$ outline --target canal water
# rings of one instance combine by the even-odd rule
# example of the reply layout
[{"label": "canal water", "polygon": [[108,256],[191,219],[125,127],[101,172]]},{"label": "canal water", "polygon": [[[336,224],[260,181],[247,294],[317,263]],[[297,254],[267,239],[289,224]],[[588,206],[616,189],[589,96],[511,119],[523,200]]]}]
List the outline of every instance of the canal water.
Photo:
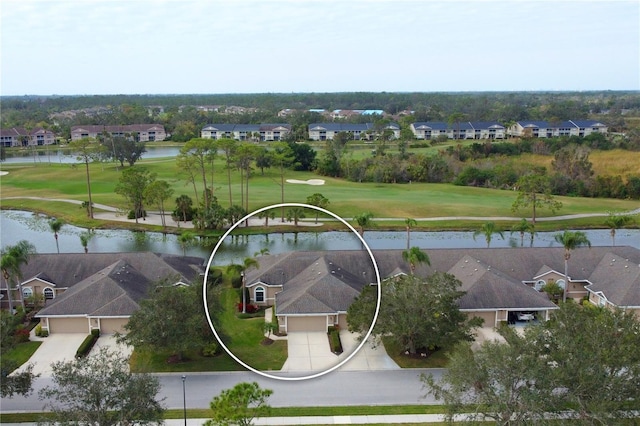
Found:
[{"label": "canal water", "polygon": [[[360,249],[362,244],[352,232],[326,232],[270,233],[272,234],[227,237],[217,252],[213,263],[218,265],[241,261],[245,258],[266,249],[272,254],[293,251]],[[172,254],[183,254],[176,235],[157,232],[137,232],[126,230],[93,230],[94,236],[88,244],[89,252],[126,252],[147,251]],[[28,212],[4,210],[0,212],[0,243],[2,247],[14,244],[23,239],[35,244],[38,253],[56,253],[55,239],[48,225],[49,217]],[[435,232],[413,231],[411,235],[411,245],[427,250],[431,248],[486,248],[484,236],[473,238],[473,232]],[[407,244],[405,231],[365,231],[364,238],[371,249],[405,249]],[[83,251],[79,236],[85,229],[65,224],[59,234],[60,253],[78,253]],[[640,229],[623,229],[616,232],[615,245],[626,245],[640,248]],[[218,239],[202,239],[186,250],[186,254],[208,259]],[[593,246],[612,246],[610,230],[584,230]],[[504,240],[495,234],[491,242],[491,247],[516,247],[520,245],[520,235],[506,232]],[[558,246],[553,237],[559,232],[541,232],[536,234],[533,243],[533,247],[545,247]],[[528,233],[524,241],[525,247],[530,245]]]}]

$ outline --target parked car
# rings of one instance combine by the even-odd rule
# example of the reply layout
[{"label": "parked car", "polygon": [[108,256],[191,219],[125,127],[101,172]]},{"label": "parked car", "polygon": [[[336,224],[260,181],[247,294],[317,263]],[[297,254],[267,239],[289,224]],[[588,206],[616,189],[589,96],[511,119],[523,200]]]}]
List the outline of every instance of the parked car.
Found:
[{"label": "parked car", "polygon": [[520,321],[530,321],[535,319],[535,316],[533,312],[518,312],[517,315],[517,319]]}]

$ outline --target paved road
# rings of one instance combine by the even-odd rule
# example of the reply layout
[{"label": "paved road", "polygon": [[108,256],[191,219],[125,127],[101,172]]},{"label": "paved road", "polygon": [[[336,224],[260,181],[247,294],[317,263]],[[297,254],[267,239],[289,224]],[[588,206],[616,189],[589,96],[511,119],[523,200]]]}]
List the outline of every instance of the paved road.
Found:
[{"label": "paved road", "polygon": [[[443,369],[405,369],[381,371],[336,371],[315,379],[300,381],[285,381],[265,378],[251,372],[186,373],[185,388],[186,392],[187,408],[207,408],[212,397],[240,382],[256,381],[264,388],[272,389],[274,393],[268,401],[273,407],[306,406],[385,405],[430,404],[436,403],[432,398],[422,398],[425,392],[419,379],[420,373],[431,372],[437,377],[441,377]],[[38,378],[35,383],[34,392],[30,397],[3,398],[0,405],[3,412],[40,410],[45,404],[37,398],[38,389],[51,384],[51,378]],[[162,386],[161,397],[165,399],[165,405],[169,408],[183,408],[182,373],[175,374],[157,374]]]}]

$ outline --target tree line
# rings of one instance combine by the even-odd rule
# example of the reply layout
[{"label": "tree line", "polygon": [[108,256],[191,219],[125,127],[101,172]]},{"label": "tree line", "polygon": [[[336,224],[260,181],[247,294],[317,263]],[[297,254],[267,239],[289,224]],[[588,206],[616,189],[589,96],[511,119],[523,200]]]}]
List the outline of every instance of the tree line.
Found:
[{"label": "tree line", "polygon": [[[401,140],[398,144],[398,154],[387,153],[385,141],[377,141],[370,157],[360,159],[352,158],[349,138],[339,136],[327,142],[318,159],[316,172],[325,176],[340,177],[356,182],[401,183],[419,182],[440,183],[501,189],[516,189],[521,186],[520,179],[532,174],[545,175],[545,192],[555,195],[633,199],[640,199],[640,176],[630,175],[625,182],[621,176],[595,175],[589,156],[593,149],[604,150],[617,149],[640,150],[640,139],[609,138],[601,134],[593,134],[586,137],[563,137],[544,139],[523,138],[512,142],[497,143],[493,141],[477,142],[467,145],[458,144],[439,150],[435,155],[412,153]],[[525,153],[553,156],[550,170],[518,161],[516,157]]]},{"label": "tree line", "polygon": [[[119,125],[152,122],[162,123],[175,141],[185,141],[198,136],[202,126],[208,123],[237,123],[285,122],[292,125],[297,136],[311,122],[327,121],[323,116],[308,109],[380,109],[393,116],[409,111],[415,121],[445,121],[453,114],[463,114],[469,121],[495,121],[506,123],[521,120],[540,120],[555,121],[588,117],[594,114],[607,114],[602,117],[615,132],[626,128],[625,118],[630,111],[640,111],[640,97],[637,92],[615,92],[493,92],[471,93],[381,93],[355,92],[331,93],[267,94],[187,95],[164,96],[156,95],[63,96],[0,97],[0,106],[3,112],[0,121],[1,127],[46,127],[68,139],[71,126],[84,124]],[[224,112],[224,106],[239,106],[251,109],[243,114],[229,114]],[[220,106],[222,112],[211,110],[199,110],[197,106]],[[288,108],[297,111],[284,117],[279,117],[277,112]],[[356,116],[351,121],[371,120],[371,116]],[[75,114],[50,116],[68,110],[78,110]]]}]

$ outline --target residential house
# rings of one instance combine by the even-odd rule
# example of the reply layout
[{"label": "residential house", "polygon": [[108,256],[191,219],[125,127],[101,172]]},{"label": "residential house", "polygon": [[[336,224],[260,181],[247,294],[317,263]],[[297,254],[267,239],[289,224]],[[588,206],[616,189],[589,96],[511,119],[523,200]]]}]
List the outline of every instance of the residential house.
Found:
[{"label": "residential house", "polygon": [[588,283],[585,287],[588,292],[589,299],[594,305],[610,308],[620,308],[633,311],[640,320],[640,263],[635,259],[623,256],[613,253],[607,253],[600,261],[593,273],[589,276]]},{"label": "residential house", "polygon": [[[141,252],[139,253],[35,254],[30,257],[29,263],[22,266],[22,276],[27,278],[22,282],[22,297],[16,288],[12,293],[15,306],[19,305],[21,297],[28,299],[33,296],[44,299],[45,306],[38,313],[42,328],[51,332],[78,332],[89,333],[91,329],[99,328],[104,334],[122,330],[131,314],[138,308],[139,301],[146,296],[148,288],[152,283],[167,280],[172,285],[188,285],[204,274],[204,259],[198,258]],[[8,308],[7,297],[2,297],[3,308]],[[6,284],[3,279],[2,296],[6,294]]]},{"label": "residential house", "polygon": [[[247,273],[246,282],[252,303],[264,306],[273,306],[281,331],[324,331],[331,325],[347,326],[347,309],[365,285],[376,284],[375,271],[368,255],[361,251],[327,251],[323,252],[296,252],[260,257],[260,267]],[[426,249],[431,265],[417,265],[416,275],[425,277],[436,271],[451,273],[462,282],[461,290],[467,292],[459,301],[460,309],[471,316],[482,318],[485,326],[495,327],[504,322],[514,322],[520,312],[533,312],[538,320],[546,320],[557,307],[541,289],[551,281],[565,287],[563,248],[498,248],[494,249]],[[636,310],[640,317],[640,250],[630,247],[593,247],[574,250],[570,260],[567,294],[569,298],[578,301],[589,295],[594,303]],[[408,264],[402,257],[402,250],[377,250],[373,252],[382,280],[411,272]]]},{"label": "residential house", "polygon": [[262,141],[279,141],[284,139],[287,134],[291,132],[291,125],[284,123],[278,123],[274,124],[208,124],[201,129],[201,138],[212,139],[230,138],[241,141],[257,140]]},{"label": "residential house", "polygon": [[372,123],[363,123],[359,124],[343,123],[329,122],[327,123],[313,123],[308,126],[308,131],[309,139],[316,141],[333,140],[336,134],[342,132],[347,132],[352,134],[354,140],[368,140],[373,139],[378,132],[382,130],[392,130],[394,140],[400,138],[400,126],[393,122],[389,123],[382,128],[378,128]]},{"label": "residential house", "polygon": [[123,137],[127,138],[131,137],[138,142],[145,142],[162,141],[166,139],[167,135],[163,125],[157,124],[135,124],[131,125],[91,125],[73,126],[71,129],[71,140],[73,141],[85,138],[97,138],[106,132],[113,137]]},{"label": "residential house", "polygon": [[587,136],[593,133],[608,133],[608,126],[595,120],[569,120],[558,122],[536,121],[519,121],[509,127],[507,131],[508,135],[514,137],[523,137],[546,138],[565,136],[575,136],[582,137]]},{"label": "residential house", "polygon": [[413,122],[410,127],[416,139],[432,140],[444,135],[449,139],[502,139],[506,138],[504,126],[496,122],[462,122],[458,123],[434,122]]},{"label": "residential house", "polygon": [[52,131],[42,128],[38,128],[28,131],[24,128],[20,127],[14,127],[10,128],[4,128],[0,129],[0,145],[4,147],[15,147],[38,146],[53,145],[56,141],[56,136]]}]

